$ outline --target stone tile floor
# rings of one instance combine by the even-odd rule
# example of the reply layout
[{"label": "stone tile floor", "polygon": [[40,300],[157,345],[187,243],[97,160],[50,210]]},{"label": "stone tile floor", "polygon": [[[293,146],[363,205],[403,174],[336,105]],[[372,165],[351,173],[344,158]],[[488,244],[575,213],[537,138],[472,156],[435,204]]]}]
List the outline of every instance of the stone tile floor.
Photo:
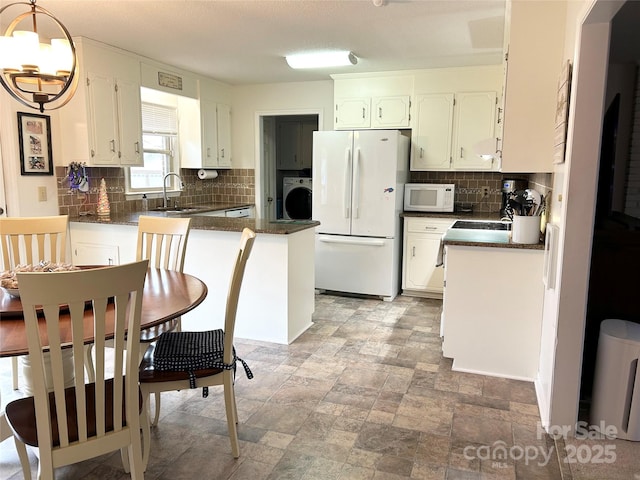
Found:
[{"label": "stone tile floor", "polygon": [[[539,415],[532,383],[454,372],[450,360],[442,357],[439,333],[440,301],[399,296],[392,302],[318,294],[313,327],[289,346],[237,339],[237,353],[248,362],[256,377],[249,381],[239,370],[236,391],[240,425],[241,458],[231,458],[221,390],[212,389],[208,398],[202,398],[200,390],[165,393],[162,397],[162,416],[158,427],[152,430],[152,454],[145,478],[163,480],[198,479],[260,480],[265,479],[355,479],[437,479],[456,480],[489,479],[640,480],[640,444],[631,441],[555,440],[538,430]],[[126,479],[118,452],[100,458],[56,470],[56,479]],[[0,444],[0,479],[22,479],[12,440]],[[4,403],[20,393],[11,391],[8,359],[0,361],[0,383]],[[34,477],[37,459],[31,452]]]}]

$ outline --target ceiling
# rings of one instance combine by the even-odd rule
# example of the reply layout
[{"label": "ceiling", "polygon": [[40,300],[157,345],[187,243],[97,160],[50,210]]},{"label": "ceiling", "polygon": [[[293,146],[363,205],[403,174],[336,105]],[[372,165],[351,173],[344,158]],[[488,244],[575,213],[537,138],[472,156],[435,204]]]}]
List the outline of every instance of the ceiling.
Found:
[{"label": "ceiling", "polygon": [[[374,72],[501,63],[502,53],[505,0],[375,0],[376,6],[373,0],[139,0],[38,0],[37,5],[47,9],[65,25],[73,36],[85,36],[187,70],[212,77],[232,85],[320,80],[327,80],[332,73]],[[350,49],[359,59],[357,66],[318,70],[291,70],[283,58],[287,54],[320,49]],[[1,18],[3,31],[7,24],[20,10],[9,18]],[[5,6],[9,1],[1,0],[0,5]]]}]

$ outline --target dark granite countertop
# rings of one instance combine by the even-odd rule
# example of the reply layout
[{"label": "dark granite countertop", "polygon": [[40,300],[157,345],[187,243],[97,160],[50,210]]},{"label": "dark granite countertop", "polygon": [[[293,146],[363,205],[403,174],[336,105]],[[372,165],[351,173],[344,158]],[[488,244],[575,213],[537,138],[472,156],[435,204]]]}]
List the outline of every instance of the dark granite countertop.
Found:
[{"label": "dark granite countertop", "polygon": [[474,212],[470,213],[464,212],[412,212],[406,211],[400,214],[401,217],[445,218],[447,218],[477,220],[485,220],[498,221],[500,220],[500,216],[498,212]]},{"label": "dark granite countertop", "polygon": [[[448,229],[442,239],[442,245],[447,245],[489,247],[505,248],[528,249],[541,250],[545,248],[543,239],[536,244],[524,244],[512,242],[510,231],[486,230],[456,229]],[[497,221],[501,220],[498,212],[475,212],[471,213],[461,212],[402,212],[401,217],[444,218]]]},{"label": "dark granite countertop", "polygon": [[[291,234],[317,226],[321,222],[310,220],[279,220],[271,221],[255,218],[238,218],[194,215],[187,213],[171,213],[155,211],[145,211],[141,212],[121,213],[112,213],[109,217],[105,218],[95,215],[90,215],[74,217],[70,217],[70,222],[121,225],[138,225],[139,216],[144,215],[166,217],[192,217],[191,228],[198,230],[241,232],[245,226],[257,233],[280,235]],[[216,204],[214,205],[201,205],[197,206],[199,213],[210,211],[224,210],[245,207],[251,205],[225,204]]]},{"label": "dark granite countertop", "polygon": [[442,241],[443,245],[487,247],[544,250],[544,241],[540,241],[536,244],[530,244],[514,243],[511,238],[511,231],[487,230],[448,229],[443,236]]}]

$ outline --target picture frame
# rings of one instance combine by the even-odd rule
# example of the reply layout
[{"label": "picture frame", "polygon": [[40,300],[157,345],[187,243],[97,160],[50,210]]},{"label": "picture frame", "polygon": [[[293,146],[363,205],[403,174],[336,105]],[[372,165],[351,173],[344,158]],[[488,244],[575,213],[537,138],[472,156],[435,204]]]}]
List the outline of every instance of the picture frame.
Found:
[{"label": "picture frame", "polygon": [[52,152],[50,117],[46,115],[18,112],[17,115],[18,123],[21,175],[54,175]]},{"label": "picture frame", "polygon": [[565,154],[567,135],[567,131],[569,111],[569,104],[572,68],[570,60],[566,60],[563,64],[562,71],[558,81],[557,102],[555,124],[554,153],[553,164],[562,164],[565,160]]}]

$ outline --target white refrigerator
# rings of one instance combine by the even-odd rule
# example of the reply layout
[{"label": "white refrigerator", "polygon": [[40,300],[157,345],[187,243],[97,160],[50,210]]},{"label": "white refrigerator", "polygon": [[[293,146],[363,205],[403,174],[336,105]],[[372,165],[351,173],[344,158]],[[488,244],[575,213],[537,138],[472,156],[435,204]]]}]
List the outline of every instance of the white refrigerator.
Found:
[{"label": "white refrigerator", "polygon": [[320,222],[315,235],[315,289],[379,296],[388,301],[392,300],[400,290],[401,250],[401,227],[400,214],[403,208],[403,193],[408,174],[409,139],[396,130],[363,130],[359,131],[316,131],[313,137],[313,166],[312,219]]}]

